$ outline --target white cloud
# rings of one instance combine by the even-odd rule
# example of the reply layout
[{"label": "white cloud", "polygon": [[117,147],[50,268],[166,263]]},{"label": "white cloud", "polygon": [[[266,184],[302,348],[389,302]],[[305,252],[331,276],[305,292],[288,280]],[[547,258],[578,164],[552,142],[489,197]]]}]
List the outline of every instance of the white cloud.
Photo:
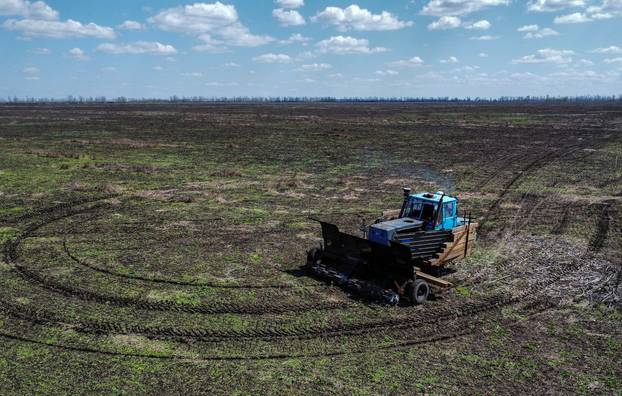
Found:
[{"label": "white cloud", "polygon": [[610,46],[608,47],[602,48],[598,48],[590,52],[593,52],[591,53],[610,54],[622,54],[622,48],[621,48],[617,46]]},{"label": "white cloud", "polygon": [[82,38],[86,37],[93,38],[102,38],[111,39],[115,37],[115,33],[113,29],[109,27],[100,26],[93,23],[85,24],[71,19],[64,21],[59,20],[59,13],[42,1],[14,0],[0,0],[0,16],[18,16],[24,19],[10,19],[6,21],[2,25],[4,29],[19,32],[25,37],[29,38],[34,37],[39,37],[62,38],[73,37]]},{"label": "white cloud", "polygon": [[31,51],[31,52],[38,55],[48,55],[52,53],[52,52],[50,49],[46,48],[36,48]]},{"label": "white cloud", "polygon": [[479,55],[478,56],[482,58],[488,58],[489,55],[486,53],[479,53]]},{"label": "white cloud", "polygon": [[139,42],[127,43],[109,43],[101,44],[96,47],[96,51],[112,54],[146,54],[167,55],[176,54],[177,50],[173,46],[157,42],[153,42],[137,41]]},{"label": "white cloud", "polygon": [[192,48],[197,51],[223,51],[223,47],[229,46],[254,47],[264,45],[274,40],[270,37],[251,34],[249,29],[240,22],[236,8],[232,5],[227,5],[218,2],[214,3],[195,3],[191,5],[181,6],[164,10],[147,20],[163,31],[176,32],[196,36],[204,43]]},{"label": "white cloud", "polygon": [[422,15],[439,16],[437,17],[448,16],[458,16],[465,15],[491,7],[510,4],[510,0],[431,0],[423,9],[421,12]]},{"label": "white cloud", "polygon": [[464,28],[466,29],[473,30],[487,30],[492,26],[490,22],[486,20],[481,20],[473,23],[469,23],[465,24]]},{"label": "white cloud", "polygon": [[144,26],[140,23],[135,21],[127,20],[121,24],[117,26],[118,29],[127,30],[140,30],[144,29]]},{"label": "white cloud", "polygon": [[444,30],[453,29],[457,28],[462,27],[468,30],[488,30],[492,26],[490,22],[486,20],[482,20],[474,22],[467,22],[463,23],[459,17],[453,16],[441,16],[437,21],[433,22],[428,25],[428,30]]},{"label": "white cloud", "polygon": [[459,63],[459,60],[454,56],[450,56],[448,59],[444,59],[440,60],[440,63],[447,64],[454,64]]},{"label": "white cloud", "polygon": [[476,36],[470,37],[470,40],[484,41],[488,41],[495,40],[500,38],[500,36],[487,35],[484,35],[480,36]]},{"label": "white cloud", "polygon": [[609,64],[622,63],[622,57],[619,57],[615,58],[608,58],[604,60],[605,65],[606,64]]},{"label": "white cloud", "polygon": [[316,58],[320,55],[317,52],[313,51],[305,51],[300,53],[299,53],[297,57],[296,56],[296,61],[303,61]]},{"label": "white cloud", "polygon": [[239,86],[239,83],[235,82],[209,82],[205,84],[205,85],[209,87],[235,87]]},{"label": "white cloud", "polygon": [[279,41],[282,44],[286,44],[301,43],[305,45],[311,40],[309,37],[304,36],[299,33],[293,33],[288,39]]},{"label": "white cloud", "polygon": [[535,12],[554,12],[570,8],[584,7],[586,5],[584,0],[533,0],[528,3],[528,10]]},{"label": "white cloud", "polygon": [[539,26],[536,24],[532,24],[534,25],[526,25],[521,27],[516,30],[519,32],[535,32],[539,30]]},{"label": "white cloud", "polygon": [[301,71],[306,71],[315,72],[328,70],[332,69],[333,66],[329,64],[323,63],[315,63],[311,64],[305,64],[301,66],[296,70]]},{"label": "white cloud", "polygon": [[114,30],[109,27],[104,27],[93,23],[85,24],[70,19],[65,21],[25,19],[19,20],[11,19],[4,22],[3,27],[8,30],[18,31],[27,37],[39,37],[62,38],[72,37],[81,38],[97,38],[112,39],[116,36]]},{"label": "white cloud", "polygon": [[572,62],[572,56],[574,55],[574,51],[570,50],[558,50],[547,48],[538,50],[535,54],[524,56],[518,59],[514,59],[511,63],[520,64],[535,64],[544,63],[563,64],[567,64]]},{"label": "white cloud", "polygon": [[304,18],[299,12],[294,10],[274,9],[272,13],[273,17],[274,17],[278,20],[280,25],[284,27],[293,26],[299,26],[307,24]]},{"label": "white cloud", "polygon": [[454,29],[460,27],[462,22],[461,22],[460,18],[452,16],[443,16],[436,21],[429,24],[427,28],[430,30],[443,30]]},{"label": "white cloud", "polygon": [[544,28],[540,29],[538,25],[534,24],[535,25],[526,25],[521,27],[516,30],[519,32],[527,33],[524,36],[525,39],[537,39],[547,37],[560,35],[558,32],[550,28]]},{"label": "white cloud", "polygon": [[560,16],[555,17],[554,22],[556,24],[572,24],[583,23],[592,21],[592,19],[583,13],[576,12],[568,15]]},{"label": "white cloud", "polygon": [[291,57],[287,55],[283,54],[279,54],[269,53],[268,54],[264,54],[253,58],[254,62],[265,63],[291,63],[292,61]]},{"label": "white cloud", "polygon": [[590,60],[586,59],[580,59],[577,63],[583,66],[591,66],[595,63]]},{"label": "white cloud", "polygon": [[348,36],[334,36],[328,39],[320,41],[316,45],[320,53],[329,53],[342,55],[345,54],[369,54],[373,53],[386,52],[388,49],[381,47],[370,47],[368,39],[358,39]]},{"label": "white cloud", "polygon": [[34,67],[30,66],[23,69],[22,72],[24,74],[24,78],[27,80],[39,80],[40,78],[39,74],[40,70],[36,67]]},{"label": "white cloud", "polygon": [[622,0],[603,0],[601,6],[594,6],[588,7],[587,12],[590,13],[592,18],[597,20],[614,18],[615,17],[622,17]]},{"label": "white cloud", "polygon": [[24,0],[0,0],[0,16],[20,16],[27,19],[48,20],[57,20],[59,16],[58,12],[50,7],[42,1],[37,1],[33,2]]},{"label": "white cloud", "polygon": [[115,67],[111,66],[107,66],[100,69],[102,72],[107,73],[115,73],[119,70]]},{"label": "white cloud", "polygon": [[353,4],[344,9],[337,7],[327,7],[316,15],[310,19],[314,22],[318,22],[335,26],[337,30],[343,32],[351,30],[362,31],[384,31],[401,29],[407,27],[413,26],[413,22],[409,21],[402,21],[392,14],[384,10],[379,14],[372,14],[369,10],[360,8],[357,4]]},{"label": "white cloud", "polygon": [[403,68],[406,67],[415,67],[423,65],[424,64],[424,60],[417,56],[416,56],[406,60],[400,60],[392,62],[389,65],[393,67]]},{"label": "white cloud", "polygon": [[66,53],[66,57],[72,59],[83,61],[88,60],[89,58],[82,49],[78,48],[74,48],[70,50]]},{"label": "white cloud", "polygon": [[399,72],[389,69],[387,70],[379,70],[375,72],[376,75],[383,76],[395,76],[399,74]]},{"label": "white cloud", "polygon": [[304,6],[304,0],[275,0],[275,2],[279,7],[284,8],[288,8],[292,9],[299,8],[303,6]]},{"label": "white cloud", "polygon": [[461,73],[466,72],[472,72],[476,71],[480,69],[480,67],[476,65],[466,65],[466,66],[454,69],[453,68],[453,72],[457,72]]},{"label": "white cloud", "polygon": [[526,39],[538,39],[546,37],[557,36],[560,34],[556,31],[550,28],[544,28],[536,32],[529,32],[523,37]]},{"label": "white cloud", "polygon": [[186,73],[181,73],[182,78],[183,77],[187,77],[198,78],[203,77],[203,73],[199,72],[184,72]]},{"label": "white cloud", "polygon": [[152,69],[155,71],[163,71],[164,69],[164,67],[157,65],[158,66],[154,66]]},{"label": "white cloud", "polygon": [[241,65],[237,63],[233,62],[227,62],[229,63],[225,63],[223,66],[227,68],[237,68],[241,67]]}]

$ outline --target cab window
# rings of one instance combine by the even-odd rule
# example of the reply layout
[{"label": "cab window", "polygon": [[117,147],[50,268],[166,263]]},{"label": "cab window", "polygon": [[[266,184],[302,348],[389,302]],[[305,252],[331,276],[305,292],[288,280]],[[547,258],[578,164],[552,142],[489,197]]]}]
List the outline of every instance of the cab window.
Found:
[{"label": "cab window", "polygon": [[408,217],[419,219],[421,214],[422,205],[421,202],[415,201],[411,201],[408,210],[405,212],[408,213]]},{"label": "cab window", "polygon": [[444,215],[443,215],[445,219],[453,217],[454,209],[454,202],[449,202],[451,203],[444,204]]}]

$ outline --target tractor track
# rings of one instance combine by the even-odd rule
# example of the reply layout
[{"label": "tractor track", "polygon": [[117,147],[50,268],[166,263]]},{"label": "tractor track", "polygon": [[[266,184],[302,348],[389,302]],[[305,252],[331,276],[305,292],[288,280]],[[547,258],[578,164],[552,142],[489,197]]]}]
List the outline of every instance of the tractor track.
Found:
[{"label": "tractor track", "polygon": [[[540,299],[534,298],[527,300],[523,297],[534,294],[529,290],[516,297],[504,296],[496,296],[484,299],[483,302],[465,304],[458,309],[437,309],[433,312],[423,312],[407,317],[371,323],[340,324],[324,327],[314,326],[282,328],[257,328],[235,331],[230,329],[222,330],[194,328],[193,329],[172,327],[153,327],[88,319],[69,321],[44,309],[27,307],[23,305],[0,301],[0,305],[6,313],[15,318],[43,325],[68,326],[77,331],[89,334],[142,335],[150,338],[179,340],[192,339],[208,342],[217,342],[233,339],[249,339],[272,340],[294,339],[301,340],[377,334],[381,330],[413,333],[412,331],[430,325],[435,331],[457,325],[470,327],[471,320],[480,315],[492,314],[494,317],[499,309],[522,302],[527,307],[544,303]],[[459,321],[460,317],[467,321]]]},{"label": "tractor track", "polygon": [[[111,303],[120,306],[131,306],[140,309],[156,310],[180,312],[213,314],[214,313],[247,313],[251,314],[266,313],[280,313],[294,311],[302,307],[263,307],[261,308],[245,306],[246,307],[233,306],[226,304],[219,304],[219,306],[193,306],[178,304],[170,302],[160,302],[144,301],[114,296],[104,296],[90,291],[64,285],[43,278],[37,274],[18,264],[16,268],[21,275],[27,280],[33,283],[42,285],[47,288],[65,295],[91,301],[103,303]],[[66,242],[63,242],[64,248],[70,257],[83,265],[85,264],[71,255],[67,250]],[[343,304],[334,303],[325,307],[328,308],[343,307]],[[517,176],[513,181],[506,186],[507,190],[518,180]],[[386,325],[390,326],[398,324],[393,321],[389,321]],[[15,254],[15,250],[17,246],[13,243],[11,251]],[[527,169],[542,161],[538,160],[531,164]],[[4,256],[10,260],[15,258],[10,254]],[[30,232],[40,228],[35,226]],[[153,279],[139,279],[141,280],[154,281]],[[523,170],[518,176],[525,175]],[[307,309],[310,307],[306,306],[301,309]],[[493,301],[492,306],[497,305]],[[347,331],[352,331],[352,329],[347,329]],[[501,193],[501,197],[505,194]],[[172,331],[168,333],[176,333]]]},{"label": "tractor track", "polygon": [[76,207],[84,204],[97,202],[118,197],[120,194],[109,194],[102,196],[86,197],[75,199],[52,206],[35,209],[23,214],[3,220],[6,223],[16,223],[25,220],[29,220],[33,218],[48,214],[53,214],[60,211]]},{"label": "tractor track", "polygon": [[[286,338],[307,339],[369,334],[375,334],[382,330],[411,330],[427,325],[436,325],[443,327],[446,322],[489,312],[496,312],[502,308],[522,303],[537,303],[540,297],[530,289],[514,296],[508,295],[495,295],[476,302],[467,303],[457,308],[448,306],[438,307],[427,307],[418,312],[406,316],[373,322],[345,324],[340,323],[329,326],[297,326],[285,328],[254,328],[243,331],[202,329],[184,329],[173,327],[151,327],[121,323],[86,320],[67,322],[53,313],[47,312],[41,309],[33,310],[23,306],[1,301],[0,303],[10,315],[42,324],[49,323],[60,325],[70,325],[88,333],[139,334],[150,337],[179,337],[206,340],[216,340],[242,338],[279,339]],[[539,290],[543,290],[549,285],[557,281],[563,274],[558,275],[541,282],[537,285]]]},{"label": "tractor track", "polygon": [[[85,332],[127,334],[141,334],[151,337],[180,337],[206,339],[256,338],[272,339],[285,337],[303,339],[352,335],[370,334],[381,330],[412,329],[426,325],[438,323],[444,320],[453,320],[466,316],[470,317],[474,315],[495,310],[520,302],[523,297],[499,296],[493,296],[482,301],[467,304],[459,308],[441,307],[428,308],[419,313],[400,318],[372,323],[361,323],[349,325],[335,325],[328,327],[298,327],[283,329],[274,328],[262,329],[253,329],[247,332],[224,330],[226,331],[213,331],[202,329],[153,328],[116,323],[93,321],[80,321],[76,323],[68,323],[55,315],[40,309],[32,311],[20,305],[9,304],[5,301],[1,303],[11,315],[38,323],[55,323],[59,325],[68,325],[77,326]],[[142,309],[153,309],[153,306],[143,306]]]},{"label": "tractor track", "polygon": [[[193,305],[162,301],[151,301],[99,294],[92,291],[66,285],[44,277],[24,266],[19,263],[17,250],[20,242],[28,237],[28,230],[35,230],[45,224],[37,224],[28,228],[24,233],[13,240],[5,243],[4,250],[4,260],[6,264],[13,265],[16,273],[30,283],[69,297],[74,297],[82,300],[106,304],[149,310],[209,314],[221,314],[228,313],[256,315],[301,312],[313,310],[333,310],[351,307],[351,304],[340,302],[310,303],[291,304],[287,305],[267,304],[255,305],[221,301],[211,304],[203,304]],[[80,211],[75,211],[50,220],[53,221],[87,211],[91,208]],[[280,288],[292,288],[296,286],[288,285]]]},{"label": "tractor track", "polygon": [[610,208],[613,204],[610,202],[604,202],[606,203],[600,204],[601,208],[601,212],[598,218],[597,227],[596,233],[593,236],[590,241],[590,250],[595,252],[599,251],[603,248],[609,232],[610,226]]},{"label": "tractor track", "polygon": [[[486,324],[486,319],[473,321],[466,325],[459,326],[449,325],[444,328],[445,332],[440,332],[433,336],[423,336],[392,343],[360,348],[353,350],[310,353],[288,353],[266,354],[251,356],[230,356],[204,355],[199,358],[169,355],[109,351],[86,347],[81,347],[59,344],[47,341],[42,341],[0,332],[0,337],[11,340],[33,344],[61,350],[83,353],[97,354],[127,358],[136,358],[166,360],[191,363],[205,361],[250,361],[273,360],[304,358],[320,358],[346,356],[371,353],[384,350],[389,350],[450,340],[472,334],[477,327]],[[553,308],[552,304],[548,303],[538,306],[525,307],[535,310],[527,312],[526,317],[534,316]]]},{"label": "tractor track", "polygon": [[[280,284],[226,284],[214,282],[186,282],[182,281],[157,278],[145,277],[134,275],[119,274],[87,263],[72,255],[66,247],[65,239],[63,242],[64,250],[71,259],[77,263],[92,270],[114,276],[133,280],[182,286],[206,287],[228,289],[302,289],[306,288],[313,289],[318,289],[327,288],[327,286],[319,284],[318,285]],[[30,238],[33,233],[39,229],[54,222],[74,216],[79,214],[92,212],[94,210],[99,209],[106,205],[101,205],[67,213],[59,216],[53,217],[37,224],[30,225],[17,237],[14,240],[6,242],[4,248],[4,253],[5,262],[8,264],[17,259],[17,249],[20,243],[24,240]],[[74,208],[71,204],[61,206],[64,208]],[[94,200],[91,202],[100,201],[110,197]],[[78,205],[82,204],[81,201]]]},{"label": "tractor track", "polygon": [[328,290],[333,288],[320,284],[298,284],[294,285],[290,284],[227,284],[212,282],[199,282],[183,281],[172,279],[149,277],[138,275],[126,274],[122,274],[91,264],[86,260],[82,260],[74,255],[69,249],[64,239],[63,244],[63,249],[66,255],[73,261],[79,265],[94,271],[106,274],[112,276],[125,279],[134,280],[158,284],[163,284],[180,286],[203,287],[226,289],[291,289],[295,288],[302,293],[306,292],[310,293],[309,289],[317,290],[324,289]]},{"label": "tractor track", "polygon": [[[509,168],[515,163],[519,163],[533,155],[528,151],[518,155],[508,155],[503,157],[497,161],[502,163],[492,171],[490,175],[488,175],[480,182],[475,186],[474,190],[480,191],[490,183],[498,176]],[[472,172],[476,173],[477,171]]]},{"label": "tractor track", "polygon": [[487,211],[479,222],[481,230],[486,224],[496,212],[506,195],[511,191],[512,187],[518,183],[523,177],[538,168],[540,168],[556,160],[557,159],[572,153],[581,147],[575,145],[569,147],[550,152],[543,156],[534,160],[524,167],[511,179],[503,187],[497,197],[489,207]]},{"label": "tractor track", "polygon": [[[470,318],[488,313],[494,314],[504,307],[518,304],[537,305],[543,302],[530,291],[525,291],[517,296],[497,295],[479,301],[465,304],[459,308],[439,307],[428,308],[408,317],[379,321],[374,323],[338,324],[326,327],[312,326],[285,328],[250,329],[246,331],[199,329],[163,328],[88,320],[81,320],[75,323],[68,323],[54,314],[40,309],[34,310],[23,306],[0,301],[0,305],[13,317],[41,324],[72,325],[84,332],[98,334],[139,334],[156,338],[189,338],[206,341],[243,338],[274,339],[292,338],[301,339],[371,334],[384,330],[397,330],[403,332],[410,332],[424,326],[434,326],[447,329],[452,327],[454,323],[462,324],[466,328],[453,330],[448,334],[438,336],[438,340],[451,339],[470,332],[466,330],[469,325],[455,319]],[[171,310],[168,302],[154,307],[151,302],[144,302],[117,297],[110,301],[110,296],[100,296],[88,291],[80,290],[66,290],[66,286],[54,284],[52,289],[64,294],[92,301],[112,303],[124,306],[135,304],[140,309]],[[540,164],[545,164],[574,150],[563,151],[559,150],[541,157],[532,162],[510,181],[506,184],[486,215],[485,220],[489,219],[504,197],[520,178]],[[18,238],[5,244],[5,260],[15,258],[17,245],[31,233],[45,224],[94,209],[95,208],[73,211],[43,224],[28,227]],[[47,282],[39,276],[18,264],[14,267],[25,277],[37,283]],[[548,284],[554,283],[560,276],[547,279]],[[279,357],[270,356],[265,359],[275,359]],[[104,301],[98,301],[99,297],[104,297]],[[321,354],[318,356],[332,356],[329,354]],[[65,204],[63,208],[72,206]]]},{"label": "tractor track", "polygon": [[302,303],[298,304],[279,305],[275,304],[265,304],[258,305],[219,301],[209,304],[199,304],[195,305],[164,301],[153,301],[101,294],[88,290],[63,284],[44,277],[20,264],[13,263],[16,272],[24,279],[30,283],[72,298],[77,298],[81,300],[124,307],[131,307],[144,310],[191,313],[210,314],[237,314],[258,315],[269,314],[298,313],[313,310],[334,310],[352,307],[352,305],[342,302],[333,302],[306,304]]}]

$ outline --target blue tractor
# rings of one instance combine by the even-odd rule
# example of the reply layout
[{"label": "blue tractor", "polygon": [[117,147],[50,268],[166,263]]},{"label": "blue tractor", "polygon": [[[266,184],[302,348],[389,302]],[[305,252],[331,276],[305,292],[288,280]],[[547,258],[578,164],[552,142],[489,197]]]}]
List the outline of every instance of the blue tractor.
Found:
[{"label": "blue tractor", "polygon": [[308,252],[307,267],[313,274],[358,294],[394,305],[404,297],[414,304],[420,304],[426,301],[431,292],[431,287],[448,288],[452,284],[438,277],[447,262],[465,257],[471,252],[476,238],[476,225],[466,217],[458,217],[458,199],[447,195],[442,192],[412,194],[410,189],[404,188],[404,199],[401,209],[388,214],[364,229],[364,238],[340,232],[336,225],[320,221],[324,242],[322,247],[312,249]]}]

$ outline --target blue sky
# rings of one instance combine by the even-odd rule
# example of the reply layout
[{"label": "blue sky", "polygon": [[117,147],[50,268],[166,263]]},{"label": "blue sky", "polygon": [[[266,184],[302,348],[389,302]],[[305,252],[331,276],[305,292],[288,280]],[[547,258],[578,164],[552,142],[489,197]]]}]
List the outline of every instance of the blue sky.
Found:
[{"label": "blue sky", "polygon": [[95,96],[157,97],[182,96],[411,96],[494,97],[508,95],[622,95],[622,0],[362,0],[358,1],[272,0],[225,0],[218,2],[95,0],[0,0],[0,96],[36,97]]}]

